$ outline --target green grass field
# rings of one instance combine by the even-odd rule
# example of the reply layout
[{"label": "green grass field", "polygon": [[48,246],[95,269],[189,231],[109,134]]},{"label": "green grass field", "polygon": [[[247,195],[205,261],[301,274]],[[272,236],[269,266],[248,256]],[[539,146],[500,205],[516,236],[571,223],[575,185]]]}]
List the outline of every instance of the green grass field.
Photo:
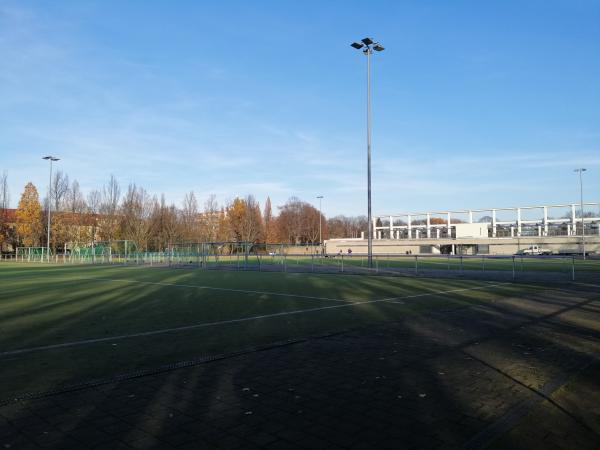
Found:
[{"label": "green grass field", "polygon": [[477,281],[353,275],[222,271],[135,266],[56,265],[1,263],[0,272],[0,401],[29,392],[42,392],[64,386],[206,356],[242,350],[272,343],[401,319],[407,315],[526,295],[539,289],[534,286]]},{"label": "green grass field", "polygon": [[[374,270],[424,271],[429,270],[458,272],[462,270],[511,272],[513,270],[523,272],[551,272],[571,275],[574,265],[575,273],[600,274],[600,259],[590,259],[584,260],[580,257],[560,256],[547,257],[531,256],[515,256],[514,261],[511,256],[464,256],[466,257],[439,255],[435,256],[421,255],[375,255],[374,260]],[[257,269],[262,266],[267,269],[276,270],[296,269],[317,272],[324,269],[330,271],[367,271],[367,257],[363,255],[321,257],[317,255],[291,254],[284,257],[280,255],[272,256],[251,254],[246,258],[240,254],[232,255],[211,256],[206,259],[207,267],[229,267],[233,269],[253,268]],[[188,257],[182,256],[174,259],[174,263],[198,262],[199,258],[195,256]]]},{"label": "green grass field", "polygon": [[[449,270],[453,271],[466,270],[480,271],[482,270],[513,271],[513,257],[467,256],[462,259],[457,256],[415,256],[375,256],[374,263],[380,269],[398,269],[437,270]],[[579,257],[574,260],[570,257],[524,257],[516,256],[514,260],[515,270],[524,271],[558,272],[567,273],[572,270],[573,263],[577,272],[585,272],[600,273],[600,260],[583,260]],[[329,266],[341,269],[342,264],[347,267],[367,267],[367,257],[355,255],[351,256],[344,255],[343,257],[327,258],[314,258],[303,256],[289,256],[285,263],[290,266],[301,265]],[[231,257],[228,264],[235,264],[238,262]],[[257,261],[250,259],[250,263],[256,265]],[[269,258],[262,258],[264,262],[269,263]],[[219,263],[225,263],[222,257]],[[270,258],[274,262],[274,258]]]}]

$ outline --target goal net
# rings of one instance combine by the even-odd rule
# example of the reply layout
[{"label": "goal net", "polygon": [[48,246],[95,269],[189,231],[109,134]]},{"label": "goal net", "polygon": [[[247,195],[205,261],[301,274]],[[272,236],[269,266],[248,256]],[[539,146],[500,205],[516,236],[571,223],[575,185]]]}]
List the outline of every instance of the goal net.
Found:
[{"label": "goal net", "polygon": [[48,253],[46,247],[18,247],[16,253],[16,260],[24,262],[42,262],[48,260]]}]

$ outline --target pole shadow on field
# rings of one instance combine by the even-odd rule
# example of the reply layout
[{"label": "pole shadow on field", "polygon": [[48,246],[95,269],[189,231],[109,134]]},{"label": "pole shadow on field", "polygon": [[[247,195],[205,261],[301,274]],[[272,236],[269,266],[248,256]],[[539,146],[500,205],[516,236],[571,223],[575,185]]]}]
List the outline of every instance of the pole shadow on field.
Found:
[{"label": "pole shadow on field", "polygon": [[[0,409],[11,423],[24,423],[35,414],[50,424],[55,449],[78,443],[119,442],[147,447],[184,441],[209,447],[228,444],[233,447],[253,444],[261,446],[280,441],[291,446],[312,440],[342,446],[379,443],[383,446],[408,445],[427,447],[442,444],[456,448],[501,419],[517,404],[536,396],[527,386],[529,373],[523,366],[537,367],[537,388],[577,368],[579,363],[589,357],[594,341],[584,336],[575,337],[586,344],[577,348],[569,341],[553,335],[529,330],[527,321],[536,317],[503,306],[501,299],[492,308],[481,306],[407,316],[391,322],[383,320],[340,334],[324,337],[159,374],[28,402],[23,406]],[[531,295],[528,301],[546,311],[549,306],[564,309],[563,301],[544,301],[544,295]],[[592,440],[595,433],[574,421],[573,429]],[[502,438],[516,445],[525,437],[508,433]],[[143,308],[135,303],[126,316],[142,313]],[[455,297],[466,302],[472,301],[472,296],[457,293]],[[573,418],[561,411],[564,423],[571,424]],[[24,431],[30,440],[40,437]],[[131,286],[124,291],[129,295],[136,290]],[[518,332],[510,329],[525,324]],[[385,304],[385,312],[394,306]],[[591,288],[583,293],[594,294]]]}]

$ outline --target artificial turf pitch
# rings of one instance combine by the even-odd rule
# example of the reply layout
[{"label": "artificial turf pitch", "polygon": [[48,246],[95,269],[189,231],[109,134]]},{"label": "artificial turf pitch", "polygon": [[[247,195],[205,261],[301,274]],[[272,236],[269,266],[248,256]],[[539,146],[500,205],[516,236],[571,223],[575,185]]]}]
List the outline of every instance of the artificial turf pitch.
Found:
[{"label": "artificial turf pitch", "polygon": [[518,297],[538,288],[529,285],[477,281],[353,275],[227,271],[130,266],[84,266],[1,263],[0,271],[0,402],[32,393],[46,392],[91,381],[151,369],[204,357],[246,350],[310,336],[327,334],[388,321],[399,320],[407,315],[442,309],[453,309],[480,302],[492,302],[507,297]]}]

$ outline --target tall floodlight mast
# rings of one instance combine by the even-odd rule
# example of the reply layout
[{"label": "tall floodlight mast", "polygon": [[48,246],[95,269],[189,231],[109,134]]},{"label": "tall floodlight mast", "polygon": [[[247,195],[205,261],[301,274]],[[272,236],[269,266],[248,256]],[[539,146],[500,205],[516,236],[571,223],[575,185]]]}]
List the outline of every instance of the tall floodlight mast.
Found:
[{"label": "tall floodlight mast", "polygon": [[53,156],[46,156],[41,159],[48,160],[50,163],[50,170],[48,190],[48,210],[47,233],[47,261],[50,262],[50,241],[51,219],[52,193],[52,163],[61,160]]},{"label": "tall floodlight mast", "polygon": [[368,267],[372,269],[372,251],[373,229],[372,217],[371,198],[371,56],[374,51],[381,52],[385,48],[380,44],[367,37],[358,42],[354,42],[350,45],[357,50],[362,50],[363,54],[367,57],[367,175],[368,211]]},{"label": "tall floodlight mast", "polygon": [[578,168],[573,171],[579,173],[580,188],[580,206],[581,222],[582,230],[581,234],[582,244],[582,249],[583,259],[586,260],[585,241],[585,224],[584,217],[583,194],[583,187],[582,176],[583,172],[588,170],[585,168]]},{"label": "tall floodlight mast", "polygon": [[322,203],[321,205],[322,199],[325,198],[321,195],[316,197],[318,200],[319,198],[319,241],[321,248],[323,248],[322,235],[322,231],[321,219],[322,215],[321,210]]}]

